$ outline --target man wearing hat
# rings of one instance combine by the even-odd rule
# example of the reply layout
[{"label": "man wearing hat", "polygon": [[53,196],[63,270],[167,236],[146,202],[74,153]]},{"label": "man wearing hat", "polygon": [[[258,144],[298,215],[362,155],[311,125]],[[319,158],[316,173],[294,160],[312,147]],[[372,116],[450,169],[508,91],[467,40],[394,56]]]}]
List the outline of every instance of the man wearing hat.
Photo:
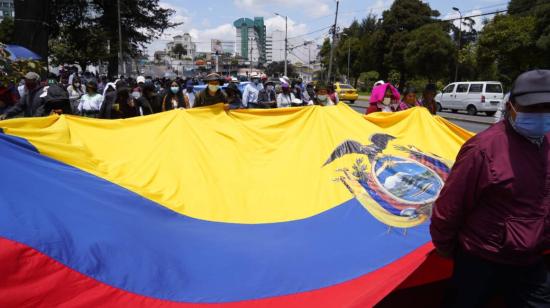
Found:
[{"label": "man wearing hat", "polygon": [[263,89],[260,90],[258,97],[258,102],[262,108],[272,108],[276,106],[277,102],[277,95],[275,91],[275,87],[273,81],[266,81]]},{"label": "man wearing hat", "polygon": [[44,104],[44,100],[41,96],[43,88],[40,84],[40,76],[34,72],[30,72],[25,75],[25,86],[26,90],[24,95],[20,99],[18,103],[7,110],[4,114],[0,116],[0,120],[2,119],[14,117],[23,112],[23,117],[37,117],[45,115]]},{"label": "man wearing hat", "polygon": [[252,72],[250,76],[251,83],[247,84],[243,92],[242,104],[246,108],[260,108],[260,105],[258,104],[258,100],[260,89],[261,91],[263,87],[260,81],[260,75],[256,72]]},{"label": "man wearing hat", "polygon": [[193,108],[197,107],[201,107],[208,106],[220,103],[227,104],[227,98],[225,93],[221,89],[220,84],[221,76],[215,73],[211,73],[204,79],[207,83],[207,88],[202,91],[196,95]]},{"label": "man wearing hat", "polygon": [[422,97],[421,105],[429,110],[432,115],[436,115],[437,111],[437,102],[435,101],[435,97],[437,94],[437,89],[435,84],[431,83],[426,85],[423,92]]},{"label": "man wearing hat", "polygon": [[550,274],[543,260],[544,252],[550,250],[550,132],[550,70],[534,70],[522,74],[514,81],[507,107],[507,118],[465,142],[457,157],[456,161],[434,207],[430,229],[433,243],[440,255],[454,258],[454,270],[450,289],[446,297],[445,307],[482,307],[497,293],[512,307],[550,307]]}]

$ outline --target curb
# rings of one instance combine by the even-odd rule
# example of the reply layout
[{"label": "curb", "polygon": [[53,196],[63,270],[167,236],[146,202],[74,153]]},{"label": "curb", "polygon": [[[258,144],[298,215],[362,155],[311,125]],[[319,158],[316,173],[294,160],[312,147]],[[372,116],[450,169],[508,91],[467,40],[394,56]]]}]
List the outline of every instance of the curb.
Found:
[{"label": "curb", "polygon": [[446,119],[458,120],[459,121],[475,123],[491,125],[497,122],[495,117],[488,117],[485,119],[482,118],[478,119],[474,119],[462,117],[461,115],[454,115],[445,113],[443,114],[439,113],[437,114]]},{"label": "curb", "polygon": [[[491,125],[497,122],[495,117],[488,117],[485,119],[482,118],[478,119],[473,119],[461,117],[461,115],[456,115],[445,113],[438,113],[438,115],[446,119],[453,120],[458,120],[458,121],[474,123],[481,124]],[[352,107],[363,108],[361,109],[366,109],[369,107],[356,104],[348,104],[348,106]]]}]

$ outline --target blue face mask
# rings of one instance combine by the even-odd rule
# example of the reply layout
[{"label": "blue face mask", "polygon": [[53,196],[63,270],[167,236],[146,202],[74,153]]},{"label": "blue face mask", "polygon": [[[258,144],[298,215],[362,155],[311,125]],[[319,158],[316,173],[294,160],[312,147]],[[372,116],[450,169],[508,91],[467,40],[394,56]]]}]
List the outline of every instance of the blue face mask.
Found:
[{"label": "blue face mask", "polygon": [[172,87],[170,88],[172,93],[175,94],[177,94],[179,91],[179,87]]},{"label": "blue face mask", "polygon": [[515,120],[513,121],[516,131],[521,134],[527,137],[532,138],[540,138],[550,132],[550,113],[531,113],[517,112]]}]

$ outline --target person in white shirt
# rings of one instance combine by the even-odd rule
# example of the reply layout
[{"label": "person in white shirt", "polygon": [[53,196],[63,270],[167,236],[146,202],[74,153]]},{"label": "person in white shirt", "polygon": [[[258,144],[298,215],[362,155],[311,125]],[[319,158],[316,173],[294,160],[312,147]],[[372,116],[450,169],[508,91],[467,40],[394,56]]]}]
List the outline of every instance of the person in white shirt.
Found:
[{"label": "person in white shirt", "polygon": [[242,105],[246,108],[260,108],[260,105],[258,103],[259,91],[263,89],[263,85],[260,82],[260,76],[254,71],[251,75],[251,82],[245,88],[243,94],[242,101]]},{"label": "person in white shirt", "polygon": [[282,92],[277,95],[277,108],[284,108],[291,107],[293,103],[294,104],[296,103],[296,99],[294,95],[290,90],[290,85],[286,83],[281,83],[281,86]]},{"label": "person in white shirt", "polygon": [[86,88],[85,86],[81,84],[81,79],[77,76],[72,79],[72,84],[68,86],[67,90],[73,113],[77,114],[77,109],[80,99],[86,92]]},{"label": "person in white shirt", "polygon": [[80,98],[80,102],[78,106],[78,113],[84,116],[89,117],[97,118],[103,101],[103,96],[97,93],[97,83],[92,80],[87,82],[86,87],[86,93]]}]

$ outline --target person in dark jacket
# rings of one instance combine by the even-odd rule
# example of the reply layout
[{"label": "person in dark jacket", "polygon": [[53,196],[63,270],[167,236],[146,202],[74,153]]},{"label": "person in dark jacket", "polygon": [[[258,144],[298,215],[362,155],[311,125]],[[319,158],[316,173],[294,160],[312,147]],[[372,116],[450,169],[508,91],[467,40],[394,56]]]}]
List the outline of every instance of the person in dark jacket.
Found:
[{"label": "person in dark jacket", "polygon": [[261,107],[266,108],[275,108],[277,105],[277,95],[275,91],[274,83],[271,81],[266,81],[265,84],[264,88],[260,90],[258,97],[258,103]]},{"label": "person in dark jacket", "polygon": [[166,88],[166,92],[163,96],[161,100],[161,111],[167,111],[175,109],[182,108],[189,109],[189,103],[187,98],[184,94],[180,84],[176,80],[169,82]]},{"label": "person in dark jacket", "polygon": [[435,84],[427,84],[423,92],[422,97],[421,105],[429,110],[432,115],[436,115],[437,111],[437,102],[435,101],[435,97],[437,94],[437,89]]},{"label": "person in dark jacket", "polygon": [[41,96],[43,93],[43,86],[40,85],[40,76],[34,72],[30,72],[25,75],[25,86],[26,90],[24,95],[20,99],[18,103],[5,111],[4,115],[0,115],[0,119],[11,118],[18,115],[22,112],[24,117],[38,117],[46,115],[44,109],[44,100]]},{"label": "person in dark jacket", "polygon": [[102,106],[102,112],[100,112],[100,117],[107,119],[119,119],[128,118],[132,117],[139,116],[139,110],[137,105],[130,93],[130,88],[122,86],[123,87],[117,87],[115,100],[112,102],[104,102],[105,106]]},{"label": "person in dark jacket", "polygon": [[104,92],[105,94],[101,106],[99,114],[99,118],[107,119],[111,119],[111,112],[116,109],[113,106],[116,100],[117,96],[117,89],[128,87],[125,81],[121,80],[117,80],[113,87],[112,84],[108,84]]},{"label": "person in dark jacket", "polygon": [[242,104],[242,95],[236,83],[229,83],[225,90],[225,92],[227,96],[227,101],[229,105],[229,109],[240,109],[245,107]]},{"label": "person in dark jacket", "polygon": [[227,104],[227,96],[222,90],[220,86],[221,76],[215,73],[211,73],[204,79],[208,83],[207,88],[200,92],[195,98],[194,107],[201,107],[208,106],[220,103]]},{"label": "person in dark jacket", "polygon": [[10,108],[15,105],[18,99],[17,96],[17,90],[16,88],[12,86],[10,87],[0,86],[0,115],[1,115]]},{"label": "person in dark jacket", "polygon": [[137,101],[138,108],[140,108],[143,115],[147,115],[159,112],[160,106],[158,106],[158,101],[154,85],[150,82],[142,84],[142,90],[143,92],[141,97]]},{"label": "person in dark jacket", "polygon": [[507,103],[508,117],[467,141],[459,152],[456,161],[435,205],[430,227],[433,244],[441,256],[454,258],[454,269],[451,288],[443,307],[483,307],[495,292],[499,292],[507,302],[509,307],[550,307],[550,273],[543,262],[543,253],[550,248],[550,70],[537,70],[527,72],[519,76],[512,87],[510,99]]},{"label": "person in dark jacket", "polygon": [[72,106],[70,101],[68,92],[60,85],[54,84],[45,88],[46,94],[44,98],[44,115],[57,114],[59,115],[64,114],[72,114]]}]

